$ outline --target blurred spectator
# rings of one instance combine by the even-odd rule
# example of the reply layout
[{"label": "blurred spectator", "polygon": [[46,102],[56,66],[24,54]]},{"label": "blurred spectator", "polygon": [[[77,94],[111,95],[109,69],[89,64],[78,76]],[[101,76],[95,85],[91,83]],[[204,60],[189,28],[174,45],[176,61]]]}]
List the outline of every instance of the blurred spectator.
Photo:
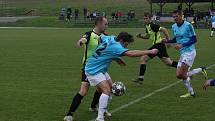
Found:
[{"label": "blurred spectator", "polygon": [[63,6],[60,11],[59,20],[65,20],[66,10],[65,6],[64,8]]},{"label": "blurred spectator", "polygon": [[194,10],[195,9],[191,8],[190,13],[191,16],[195,15],[194,14]]},{"label": "blurred spectator", "polygon": [[115,13],[113,11],[111,14],[112,20],[115,20]]},{"label": "blurred spectator", "polygon": [[72,16],[72,9],[71,8],[67,8],[67,20],[70,21]]},{"label": "blurred spectator", "polygon": [[91,15],[90,11],[87,11],[87,19],[90,20],[91,20],[90,14]]},{"label": "blurred spectator", "polygon": [[87,16],[87,12],[88,12],[87,8],[84,8],[83,10],[84,16],[84,20],[86,20]]},{"label": "blurred spectator", "polygon": [[75,19],[78,19],[79,17],[79,10],[77,9],[75,9]]},{"label": "blurred spectator", "polygon": [[106,14],[103,10],[102,15],[104,17],[106,17]]}]

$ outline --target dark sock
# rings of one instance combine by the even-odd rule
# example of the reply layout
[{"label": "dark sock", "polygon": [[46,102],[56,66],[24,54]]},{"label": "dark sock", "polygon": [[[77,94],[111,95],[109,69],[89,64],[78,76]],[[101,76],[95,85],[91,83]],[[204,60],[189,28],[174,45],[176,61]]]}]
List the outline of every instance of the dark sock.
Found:
[{"label": "dark sock", "polygon": [[83,96],[78,93],[77,93],[75,97],[74,97],[71,105],[68,113],[67,112],[67,116],[72,116],[73,114],[76,110],[80,104],[82,99],[83,99]]},{"label": "dark sock", "polygon": [[101,93],[96,90],[94,94],[94,96],[91,104],[91,108],[96,108],[96,106],[99,102],[100,97],[102,93]]},{"label": "dark sock", "polygon": [[174,61],[173,61],[171,66],[177,68],[178,62]]},{"label": "dark sock", "polygon": [[140,67],[139,74],[139,78],[142,82],[144,80],[144,76],[146,69],[146,64],[141,64]]}]

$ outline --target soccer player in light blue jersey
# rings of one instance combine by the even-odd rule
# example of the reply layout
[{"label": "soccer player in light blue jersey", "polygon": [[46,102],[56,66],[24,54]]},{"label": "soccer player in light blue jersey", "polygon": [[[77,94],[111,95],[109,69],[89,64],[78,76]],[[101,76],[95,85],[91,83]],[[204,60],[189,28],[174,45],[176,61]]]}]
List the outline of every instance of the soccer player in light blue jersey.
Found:
[{"label": "soccer player in light blue jersey", "polygon": [[117,37],[115,36],[108,36],[102,35],[100,39],[100,43],[99,45],[93,54],[88,60],[86,63],[85,69],[85,73],[89,82],[91,86],[96,86],[102,93],[99,100],[99,104],[98,115],[96,119],[96,121],[104,121],[104,114],[107,109],[108,103],[109,101],[110,103],[111,96],[112,80],[108,73],[107,73],[109,65],[111,64],[112,60],[114,60],[121,57],[121,56],[136,57],[140,57],[147,54],[157,54],[158,50],[156,49],[148,50],[144,51],[138,50],[129,50],[127,47],[130,43],[134,41],[133,36],[129,34],[126,32],[121,32]]},{"label": "soccer player in light blue jersey", "polygon": [[210,86],[215,86],[215,77],[214,79],[210,79],[205,81],[203,88],[204,90],[208,90],[206,89]]},{"label": "soccer player in light blue jersey", "polygon": [[193,64],[195,59],[196,55],[195,43],[197,42],[196,34],[194,29],[191,23],[188,22],[183,20],[183,15],[182,11],[178,10],[177,10],[173,12],[173,17],[175,21],[175,24],[172,25],[172,28],[174,36],[172,40],[168,40],[165,42],[170,43],[175,43],[175,47],[180,53],[180,58],[177,67],[176,75],[178,79],[182,79],[183,80],[186,87],[187,87],[188,91],[189,92],[184,95],[180,96],[181,98],[194,97],[195,97],[195,93],[191,84],[190,80],[190,76],[201,72],[205,72],[206,74],[205,67],[194,69],[190,71],[189,71]]},{"label": "soccer player in light blue jersey", "polygon": [[215,13],[214,11],[211,15],[211,21],[212,25],[211,34],[210,36],[212,37],[215,30]]}]

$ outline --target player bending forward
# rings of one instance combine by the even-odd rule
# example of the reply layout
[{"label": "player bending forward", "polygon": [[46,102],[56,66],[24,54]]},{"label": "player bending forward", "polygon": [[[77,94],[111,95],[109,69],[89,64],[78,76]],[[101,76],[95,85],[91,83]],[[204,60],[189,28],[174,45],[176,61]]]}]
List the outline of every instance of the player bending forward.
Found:
[{"label": "player bending forward", "polygon": [[122,56],[135,57],[140,57],[147,54],[155,54],[159,51],[156,49],[148,50],[144,51],[138,50],[131,50],[127,49],[128,45],[134,41],[133,36],[129,34],[126,32],[121,32],[117,37],[113,36],[108,36],[102,35],[101,38],[101,42],[96,50],[86,63],[85,69],[85,73],[89,82],[91,86],[96,86],[102,93],[99,100],[99,104],[98,115],[96,119],[96,121],[104,121],[104,113],[105,113],[107,109],[108,103],[110,103],[111,98],[110,96],[111,94],[112,82],[111,78],[107,72],[109,66],[112,61]]}]

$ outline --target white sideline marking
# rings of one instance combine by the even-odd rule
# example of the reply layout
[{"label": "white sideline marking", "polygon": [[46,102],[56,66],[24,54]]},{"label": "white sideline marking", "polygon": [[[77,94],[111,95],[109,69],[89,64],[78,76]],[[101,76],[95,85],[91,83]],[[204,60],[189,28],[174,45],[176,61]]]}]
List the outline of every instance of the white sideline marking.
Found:
[{"label": "white sideline marking", "polygon": [[[156,90],[148,94],[134,100],[128,103],[121,106],[110,111],[110,113],[114,113],[119,111],[125,108],[129,107],[129,106],[134,104],[140,102],[140,101],[152,96],[160,92],[170,88],[176,85],[182,81],[183,80],[179,80],[179,81],[173,83],[162,88]],[[91,121],[95,121],[95,119],[91,119],[93,120],[88,120]]]},{"label": "white sideline marking", "polygon": [[0,27],[0,29],[54,29],[52,30],[61,29],[75,29],[73,28],[65,28],[51,27]]}]

